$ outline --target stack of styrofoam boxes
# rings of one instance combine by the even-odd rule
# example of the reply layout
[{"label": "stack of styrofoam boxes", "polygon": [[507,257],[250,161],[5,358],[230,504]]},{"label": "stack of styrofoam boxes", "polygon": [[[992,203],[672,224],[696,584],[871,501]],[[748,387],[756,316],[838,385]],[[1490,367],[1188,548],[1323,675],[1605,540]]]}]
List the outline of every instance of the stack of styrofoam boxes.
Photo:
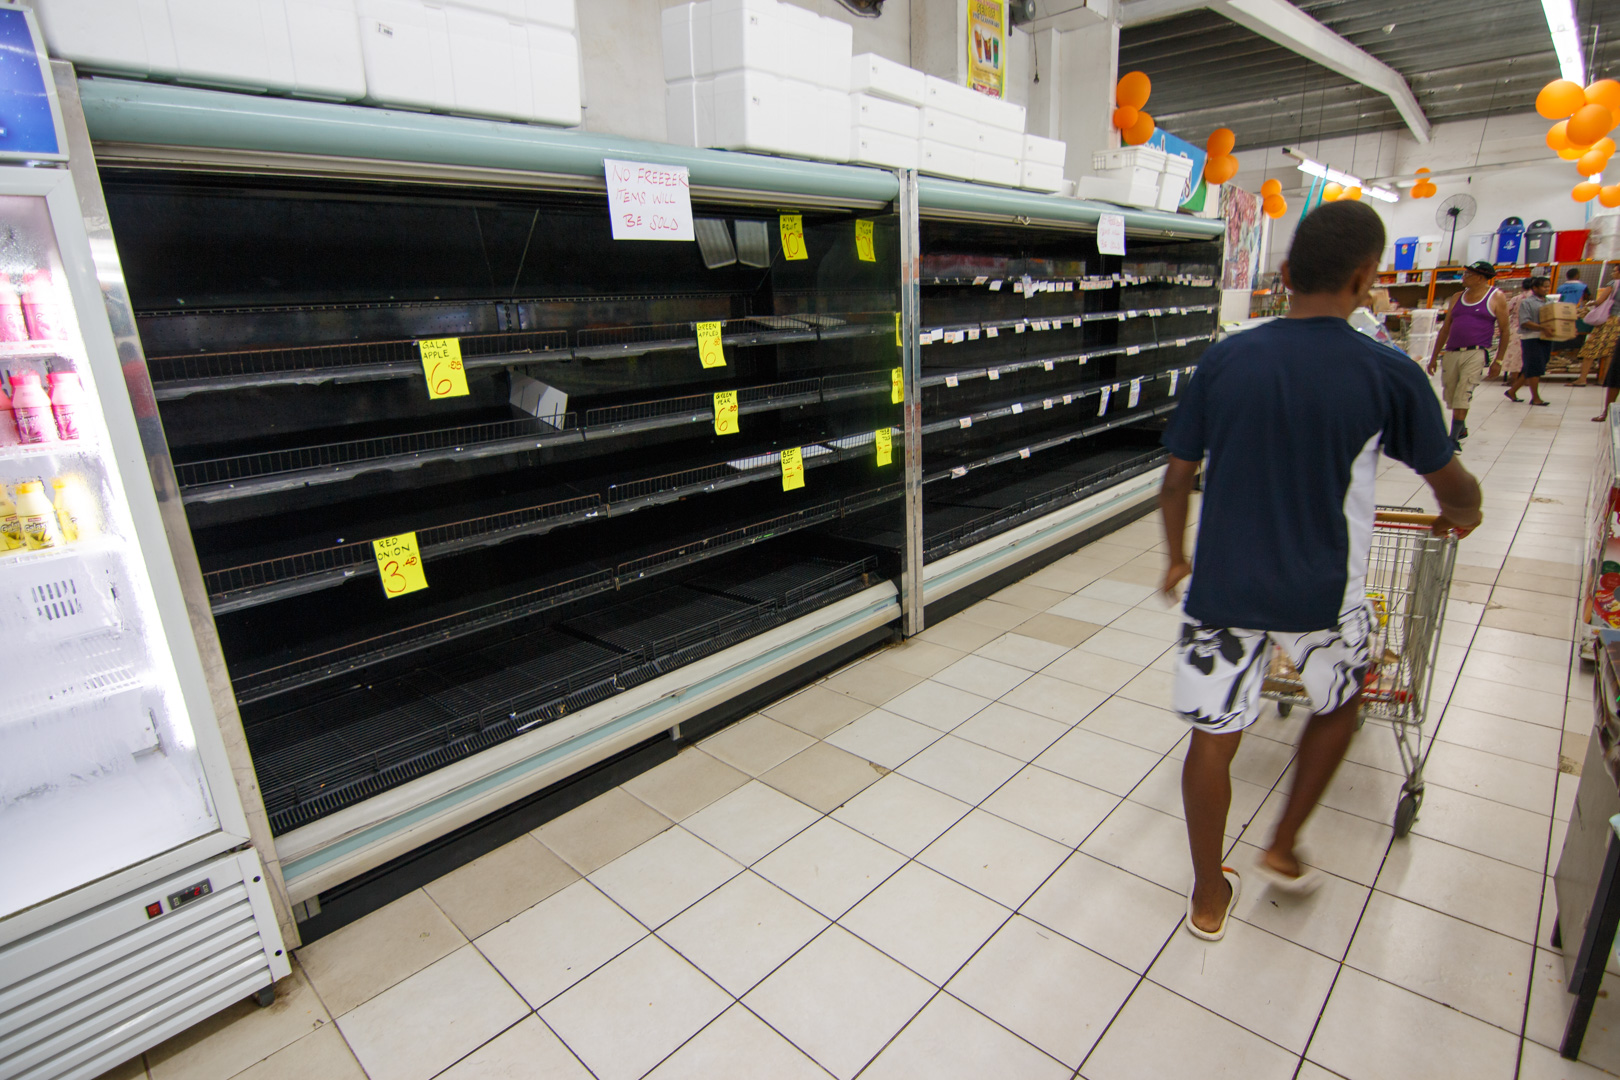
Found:
[{"label": "stack of styrofoam boxes", "polygon": [[51,54],[89,69],[333,100],[352,100],[364,97],[367,88],[353,0],[33,0]]},{"label": "stack of styrofoam boxes", "polygon": [[34,0],[52,53],[88,67],[201,84],[342,100],[362,99],[382,105],[566,125],[581,123],[581,73],[573,0]]},{"label": "stack of styrofoam boxes", "polygon": [[[1120,204],[1154,208],[1159,206],[1164,187],[1169,157],[1165,152],[1141,146],[1097,152],[1093,156],[1093,175],[1081,178],[1078,190],[1080,198],[1104,200]],[[1175,176],[1173,182],[1179,203],[1179,193],[1185,177]]]},{"label": "stack of styrofoam boxes", "polygon": [[1421,308],[1411,311],[1411,322],[1407,340],[1407,352],[1412,358],[1421,362],[1427,362],[1434,345],[1437,334],[1439,309]]},{"label": "stack of styrofoam boxes", "polygon": [[666,116],[670,141],[692,146],[757,151],[838,161],[849,159],[848,101],[853,29],[850,25],[777,0],[703,0],[667,8],[663,11],[663,51],[666,81]]},{"label": "stack of styrofoam boxes", "polygon": [[1046,192],[1060,192],[1065,188],[1064,170],[1066,155],[1066,142],[1025,133],[1023,143],[1021,187]]},{"label": "stack of styrofoam boxes", "polygon": [[573,0],[355,0],[360,18],[360,33],[369,100],[378,104],[574,126],[582,121],[581,71]]},{"label": "stack of styrofoam boxes", "polygon": [[1190,192],[1189,182],[1192,174],[1193,163],[1191,159],[1177,154],[1166,153],[1165,166],[1160,182],[1160,196],[1156,205],[1159,210],[1175,212],[1184,199]]},{"label": "stack of styrofoam boxes", "polygon": [[920,72],[874,54],[862,54],[853,58],[851,66],[850,97],[851,130],[849,161],[892,168],[916,169],[920,167],[921,107],[925,99],[925,76]]},{"label": "stack of styrofoam boxes", "polygon": [[1024,145],[1025,108],[930,75],[925,78],[921,139],[921,170],[929,173],[1013,187],[1021,186]]}]

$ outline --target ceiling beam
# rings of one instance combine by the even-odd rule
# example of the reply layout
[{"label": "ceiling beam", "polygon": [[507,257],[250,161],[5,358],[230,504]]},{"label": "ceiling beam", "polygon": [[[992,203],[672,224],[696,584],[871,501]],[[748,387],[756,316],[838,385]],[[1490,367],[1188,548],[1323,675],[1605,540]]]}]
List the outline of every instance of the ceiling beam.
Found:
[{"label": "ceiling beam", "polygon": [[1389,97],[1410,130],[1420,143],[1430,142],[1430,124],[1405,79],[1396,71],[1285,0],[1129,0],[1121,6],[1121,25],[1130,26],[1157,21],[1207,6],[1254,33]]}]

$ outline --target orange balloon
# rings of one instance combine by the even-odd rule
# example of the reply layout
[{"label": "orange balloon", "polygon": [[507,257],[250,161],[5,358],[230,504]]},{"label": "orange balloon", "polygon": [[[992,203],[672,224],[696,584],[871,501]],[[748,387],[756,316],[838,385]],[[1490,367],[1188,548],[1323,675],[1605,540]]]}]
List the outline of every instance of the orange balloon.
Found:
[{"label": "orange balloon", "polygon": [[1570,148],[1571,143],[1567,133],[1568,120],[1562,120],[1550,127],[1545,140],[1548,147],[1556,152]]},{"label": "orange balloon", "polygon": [[1325,202],[1336,201],[1341,198],[1345,190],[1343,186],[1335,182],[1330,182],[1324,188],[1322,192],[1322,200]]},{"label": "orange balloon", "polygon": [[1572,146],[1558,151],[1558,157],[1564,160],[1571,161],[1577,161],[1588,151],[1589,147],[1576,147]]},{"label": "orange balloon", "polygon": [[1588,103],[1584,87],[1570,80],[1559,79],[1548,83],[1538,94],[1535,104],[1537,112],[1546,119],[1553,120],[1568,118]]},{"label": "orange balloon", "polygon": [[1137,121],[1139,117],[1138,109],[1127,106],[1120,106],[1114,110],[1112,121],[1114,128],[1120,131],[1129,130]]},{"label": "orange balloon", "polygon": [[1428,198],[1434,196],[1437,192],[1437,186],[1431,181],[1424,180],[1415,185],[1411,192],[1413,198]]},{"label": "orange balloon", "polygon": [[1613,185],[1602,188],[1598,197],[1599,202],[1605,207],[1611,208],[1620,207],[1620,185]]},{"label": "orange balloon", "polygon": [[1360,186],[1351,186],[1345,190],[1343,197],[1348,200],[1353,201],[1360,201],[1364,192]]},{"label": "orange balloon", "polygon": [[1609,161],[1609,155],[1600,153],[1595,147],[1578,159],[1576,166],[1578,172],[1583,176],[1592,176],[1602,172]]},{"label": "orange balloon", "polygon": [[1599,195],[1601,188],[1600,184],[1589,181],[1575,184],[1571,193],[1574,200],[1580,202],[1588,202]]},{"label": "orange balloon", "polygon": [[1213,156],[1230,155],[1235,145],[1235,133],[1225,127],[1217,129],[1211,133],[1207,141],[1207,149],[1209,154]]},{"label": "orange balloon", "polygon": [[1204,177],[1210,184],[1223,184],[1230,180],[1236,175],[1239,165],[1236,158],[1230,155],[1212,156],[1207,160],[1204,172]]},{"label": "orange balloon", "polygon": [[1611,156],[1617,151],[1617,145],[1614,139],[1609,137],[1604,137],[1592,145],[1590,151],[1600,151],[1606,156]]},{"label": "orange balloon", "polygon": [[1620,83],[1613,79],[1602,79],[1589,84],[1584,91],[1586,103],[1604,106],[1612,113],[1620,113]]},{"label": "orange balloon", "polygon": [[[1151,82],[1148,76],[1140,71],[1132,71],[1121,77],[1116,87],[1116,100],[1117,104],[1138,109],[1144,108],[1151,94]],[[1584,104],[1584,90],[1581,97]]]},{"label": "orange balloon", "polygon": [[1277,219],[1287,212],[1287,203],[1280,194],[1272,193],[1264,197],[1262,208],[1269,218]]},{"label": "orange balloon", "polygon": [[1568,121],[1567,134],[1572,145],[1581,146],[1589,146],[1606,135],[1615,125],[1614,114],[1602,105],[1588,104],[1578,110]]},{"label": "orange balloon", "polygon": [[1129,129],[1123,132],[1123,141],[1128,145],[1136,146],[1146,143],[1152,136],[1157,128],[1151,115],[1144,111],[1139,113],[1137,122]]},{"label": "orange balloon", "polygon": [[1268,196],[1275,195],[1281,197],[1281,184],[1279,179],[1272,178],[1264,181],[1260,189],[1262,196]]},{"label": "orange balloon", "polygon": [[1430,169],[1423,167],[1425,168],[1420,168],[1415,171],[1415,175],[1426,175],[1430,173]]}]

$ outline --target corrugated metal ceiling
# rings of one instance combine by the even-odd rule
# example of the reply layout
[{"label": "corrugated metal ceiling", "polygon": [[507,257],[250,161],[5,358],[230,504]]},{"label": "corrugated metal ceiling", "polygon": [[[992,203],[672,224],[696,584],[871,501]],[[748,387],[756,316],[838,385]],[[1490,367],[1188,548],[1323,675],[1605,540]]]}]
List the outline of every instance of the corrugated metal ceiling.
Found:
[{"label": "corrugated metal ceiling", "polygon": [[[1236,131],[1239,150],[1405,128],[1390,99],[1264,38],[1207,9],[1122,31],[1119,71],[1144,70],[1154,81],[1148,111],[1167,129],[1199,143],[1214,127],[1227,126]],[[1559,72],[1540,2],[1531,0],[1296,0],[1294,5],[1402,74],[1432,124],[1532,109],[1536,92]],[[1593,77],[1620,77],[1620,0],[1577,0],[1576,8]]]}]

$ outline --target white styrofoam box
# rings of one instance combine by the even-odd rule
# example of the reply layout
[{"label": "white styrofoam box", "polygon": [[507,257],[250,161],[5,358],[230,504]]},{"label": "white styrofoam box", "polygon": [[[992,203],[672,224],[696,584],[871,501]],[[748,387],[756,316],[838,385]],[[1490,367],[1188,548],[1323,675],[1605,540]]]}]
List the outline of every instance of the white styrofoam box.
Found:
[{"label": "white styrofoam box", "polygon": [[1133,170],[1119,170],[1120,176],[1083,176],[1076,182],[1076,197],[1083,199],[1104,201],[1121,205],[1131,205],[1151,208],[1156,205],[1159,189],[1155,174],[1137,172]]},{"label": "white styrofoam box", "polygon": [[366,83],[354,0],[285,0],[287,25],[292,54],[295,95],[355,101],[366,94]]},{"label": "white styrofoam box", "polygon": [[249,87],[257,89],[291,90],[293,83],[292,57],[284,6],[274,0],[168,0],[171,31],[174,39],[177,76],[188,81],[215,85]]},{"label": "white styrofoam box", "polygon": [[824,160],[836,162],[847,162],[850,146],[849,134],[850,128],[846,112],[849,95],[844,89],[819,87],[812,89],[807,87],[800,93],[806,95],[813,92],[818,102],[814,107],[821,138],[820,148],[815,156]]},{"label": "white styrofoam box", "polygon": [[1061,192],[1064,187],[1063,165],[1032,161],[1025,159],[1022,164],[1019,186],[1028,189],[1050,192]]},{"label": "white styrofoam box", "polygon": [[1097,172],[1130,168],[1143,168],[1156,173],[1165,171],[1169,155],[1162,151],[1142,146],[1136,146],[1093,152],[1093,170]]},{"label": "white styrofoam box", "polygon": [[980,143],[979,148],[982,152],[1009,159],[1022,160],[1023,134],[985,125],[980,125]]},{"label": "white styrofoam box", "polygon": [[976,121],[930,106],[924,106],[920,111],[920,137],[928,141],[959,147],[966,150],[977,151],[982,146],[981,131],[983,126]]},{"label": "white styrofoam box", "polygon": [[[819,84],[824,74],[823,66],[828,38],[823,30],[821,17],[815,13],[791,3],[781,2],[776,5],[775,15],[778,38],[775,65],[766,69],[777,75],[799,81]],[[717,17],[723,0],[717,0]]]},{"label": "white styrofoam box", "polygon": [[811,115],[818,97],[803,84],[761,71],[746,69],[724,73],[713,78],[714,128],[708,145],[724,149],[745,150],[815,157],[822,148],[822,136]]},{"label": "white styrofoam box", "polygon": [[1168,175],[1173,175],[1185,180],[1191,177],[1193,168],[1193,162],[1190,158],[1175,154],[1166,153],[1164,172]]},{"label": "white styrofoam box", "polygon": [[984,152],[977,152],[975,156],[973,179],[978,182],[994,184],[1011,187],[1019,187],[1022,176],[1021,163],[1017,158],[1007,158]]},{"label": "white styrofoam box", "polygon": [[1062,167],[1066,161],[1066,145],[1064,141],[1051,139],[1031,134],[1025,134],[1023,142],[1022,157],[1024,161]]},{"label": "white styrofoam box", "polygon": [[1023,134],[1026,126],[1026,110],[1024,106],[974,91],[984,101],[979,107],[983,113],[983,122],[1002,130]]},{"label": "white styrofoam box", "polygon": [[531,63],[531,99],[529,119],[541,122],[566,126],[577,126],[583,122],[583,107],[581,88],[581,62],[578,39],[573,33],[550,25],[531,23],[525,28]]},{"label": "white styrofoam box", "polygon": [[444,11],[451,61],[455,112],[512,119],[529,119],[532,112],[532,65],[523,26],[515,26],[506,17],[471,8],[446,5]]},{"label": "white styrofoam box", "polygon": [[820,57],[814,81],[827,88],[847,93],[851,90],[851,64],[853,44],[853,26],[831,17],[819,17],[821,34]]},{"label": "white styrofoam box", "polygon": [[991,123],[994,110],[988,107],[992,99],[969,88],[931,75],[925,77],[925,107],[968,118],[980,123]]},{"label": "white styrofoam box", "polygon": [[428,110],[453,110],[455,98],[449,34],[444,10],[413,0],[356,0],[367,88],[367,99],[376,103]]},{"label": "white styrofoam box", "polygon": [[850,161],[896,169],[918,169],[921,163],[920,139],[874,128],[854,127],[851,132]]},{"label": "white styrofoam box", "polygon": [[688,79],[665,83],[666,141],[676,145],[700,147],[705,144],[698,139],[697,114],[697,80]]},{"label": "white styrofoam box", "polygon": [[688,2],[664,9],[662,13],[662,50],[665,80],[672,83],[681,80],[690,80],[696,77],[693,47],[693,23],[696,3]]},{"label": "white styrofoam box", "polygon": [[142,74],[175,75],[177,65],[166,0],[34,0],[34,6],[51,55],[91,68]]},{"label": "white styrofoam box", "polygon": [[1174,212],[1178,209],[1188,191],[1188,178],[1168,171],[1160,175],[1160,193],[1156,205],[1159,210]]},{"label": "white styrofoam box", "polygon": [[1146,205],[1156,205],[1164,174],[1146,165],[1139,165],[1128,167],[1093,170],[1098,177],[1125,180],[1133,193],[1151,191]]},{"label": "white styrofoam box", "polygon": [[777,0],[705,0],[694,13],[693,32],[695,69],[698,77],[747,69],[775,75],[783,74],[792,66],[787,58],[802,50],[791,49],[787,31],[788,22],[782,18]]},{"label": "white styrofoam box", "polygon": [[515,22],[537,23],[577,33],[577,23],[574,0],[442,0],[446,5],[473,9],[503,16]]},{"label": "white styrofoam box", "polygon": [[920,137],[921,127],[921,111],[918,107],[858,92],[850,95],[851,126],[877,129],[915,138]]},{"label": "white styrofoam box", "polygon": [[920,171],[950,177],[971,180],[975,172],[977,152],[954,145],[923,139],[920,143]]},{"label": "white styrofoam box", "polygon": [[925,77],[923,73],[872,53],[852,57],[850,85],[852,91],[918,106],[923,105],[925,100]]}]

